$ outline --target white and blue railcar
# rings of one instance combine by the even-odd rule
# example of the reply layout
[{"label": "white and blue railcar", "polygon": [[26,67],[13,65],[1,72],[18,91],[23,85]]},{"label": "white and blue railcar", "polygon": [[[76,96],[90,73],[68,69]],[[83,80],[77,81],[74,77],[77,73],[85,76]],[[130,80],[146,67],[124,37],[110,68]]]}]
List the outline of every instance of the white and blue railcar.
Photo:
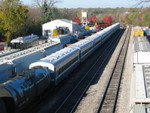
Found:
[{"label": "white and blue railcar", "polygon": [[49,43],[42,45],[38,47],[35,47],[21,51],[18,52],[7,56],[5,56],[1,58],[0,59],[0,83],[1,83],[5,82],[11,78],[15,77],[15,76],[20,74],[24,72],[26,70],[27,70],[30,64],[39,60],[40,59],[45,57],[63,48],[62,45],[63,44],[57,43],[51,46],[50,45]]},{"label": "white and blue railcar", "polygon": [[102,38],[101,43],[103,43],[114,33],[120,28],[120,24],[118,23],[115,24],[107,28],[100,32],[98,32],[102,34]]},{"label": "white and blue railcar", "polygon": [[32,35],[21,37],[19,37],[15,39],[11,40],[11,45],[12,43],[11,47],[16,49],[20,49],[21,50],[29,48],[33,46],[38,45],[38,42],[39,36],[35,35],[32,34]]},{"label": "white and blue railcar", "polygon": [[20,74],[25,70],[27,70],[30,64],[37,61],[38,60],[44,57],[45,57],[44,52],[45,51],[41,51],[37,50],[38,51],[34,51],[20,56],[15,58],[13,58],[7,62],[9,62],[13,64],[14,65],[15,71],[14,70],[15,74],[15,75],[19,75]]},{"label": "white and blue railcar", "polygon": [[102,31],[99,32],[93,35],[86,38],[85,40],[89,40],[89,41],[93,42],[93,48],[94,50],[98,48],[101,44],[102,42],[101,43],[103,36]]},{"label": "white and blue railcar", "polygon": [[112,35],[113,33],[119,29],[120,25],[121,24],[117,23],[113,25],[109,27],[108,27],[102,31],[105,33],[105,39],[106,39]]},{"label": "white and blue railcar", "polygon": [[36,62],[31,64],[29,67],[29,69],[36,67],[45,67],[49,69],[50,70],[50,74],[51,80],[52,82],[53,80],[56,85],[64,78],[75,68],[79,65],[80,61],[79,54],[80,50],[76,48],[71,48],[67,47],[65,48],[42,59]]},{"label": "white and blue railcar", "polygon": [[48,42],[52,41],[60,43],[63,45],[64,48],[66,45],[67,44],[77,41],[77,37],[74,35],[66,34],[68,35],[62,35],[50,37],[48,38]]},{"label": "white and blue railcar", "polygon": [[81,62],[85,60],[88,56],[92,54],[93,50],[93,42],[90,40],[82,40],[78,42],[74,44],[73,43],[70,47],[69,45],[69,48],[76,48],[80,50],[80,60]]},{"label": "white and blue railcar", "polygon": [[[82,58],[85,59],[83,52],[89,52],[89,48],[92,47],[89,43],[90,42],[94,44],[95,43],[94,41],[101,43],[103,37],[104,38],[109,38],[107,37],[108,36],[104,37],[105,34],[112,35],[115,31],[119,29],[119,25],[115,24],[107,29],[106,28],[104,32],[99,32],[94,36],[88,39],[84,39],[85,41],[78,42],[75,48],[75,44],[73,48],[73,46],[67,47],[40,60],[34,63],[30,64],[29,69],[26,73],[21,76],[16,77],[11,80],[0,85],[0,107],[3,104],[9,112],[7,113],[12,113],[15,109],[26,104],[37,96],[41,94],[50,84],[52,82],[56,84],[57,84],[72,71],[79,65]],[[4,111],[2,110],[4,109],[0,109],[0,112]],[[99,37],[100,39],[97,38]],[[9,70],[9,65],[8,68]],[[4,102],[5,104],[2,103]]]}]

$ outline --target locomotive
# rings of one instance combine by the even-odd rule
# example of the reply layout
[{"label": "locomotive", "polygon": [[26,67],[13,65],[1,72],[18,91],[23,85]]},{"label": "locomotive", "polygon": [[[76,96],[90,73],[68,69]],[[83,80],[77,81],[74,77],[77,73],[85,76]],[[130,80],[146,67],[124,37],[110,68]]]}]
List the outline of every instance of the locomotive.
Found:
[{"label": "locomotive", "polygon": [[65,77],[69,75],[69,73],[73,70],[90,55],[101,45],[115,32],[120,28],[120,25],[121,24],[117,23],[101,31],[97,32],[97,33],[69,46],[62,49],[46,57],[41,59],[38,61],[31,64],[30,63],[29,70],[28,70],[22,74],[6,82],[1,84],[0,87],[0,104],[1,110],[0,108],[0,113],[11,113],[16,112],[17,109],[22,107],[28,103],[33,100],[48,88],[51,84],[55,84],[56,85],[60,83]]}]

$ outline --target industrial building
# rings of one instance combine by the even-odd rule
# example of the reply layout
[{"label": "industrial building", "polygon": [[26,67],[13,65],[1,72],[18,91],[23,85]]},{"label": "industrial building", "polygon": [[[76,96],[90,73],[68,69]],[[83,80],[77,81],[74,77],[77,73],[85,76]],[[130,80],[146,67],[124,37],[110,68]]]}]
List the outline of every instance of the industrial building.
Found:
[{"label": "industrial building", "polygon": [[49,36],[53,35],[53,31],[57,29],[59,29],[63,30],[62,33],[59,34],[71,34],[77,31],[80,31],[81,26],[77,24],[77,23],[70,20],[64,19],[57,19],[46,23],[42,25],[42,32],[43,36]]}]

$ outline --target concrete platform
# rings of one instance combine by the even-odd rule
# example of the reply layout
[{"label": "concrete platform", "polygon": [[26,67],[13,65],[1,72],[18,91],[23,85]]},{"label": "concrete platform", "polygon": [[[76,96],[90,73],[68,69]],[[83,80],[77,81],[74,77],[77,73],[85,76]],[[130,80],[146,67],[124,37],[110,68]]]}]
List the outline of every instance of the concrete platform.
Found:
[{"label": "concrete platform", "polygon": [[132,63],[137,64],[150,64],[150,52],[135,52],[134,55],[134,62]]},{"label": "concrete platform", "polygon": [[145,87],[145,83],[143,74],[143,70],[142,65],[135,65],[135,67],[134,65],[135,69],[134,73],[136,78],[135,79],[135,98],[142,98],[142,99],[146,98]]},{"label": "concrete platform", "polygon": [[150,45],[148,39],[145,37],[134,37],[134,53],[137,52],[150,52]]},{"label": "concrete platform", "polygon": [[132,102],[133,108],[131,109],[133,109],[132,113],[150,113],[149,110],[148,108],[147,110],[147,105],[150,105],[150,44],[147,38],[145,37],[132,37],[134,38],[133,53],[134,56],[133,61],[133,79],[132,77],[133,85]]}]

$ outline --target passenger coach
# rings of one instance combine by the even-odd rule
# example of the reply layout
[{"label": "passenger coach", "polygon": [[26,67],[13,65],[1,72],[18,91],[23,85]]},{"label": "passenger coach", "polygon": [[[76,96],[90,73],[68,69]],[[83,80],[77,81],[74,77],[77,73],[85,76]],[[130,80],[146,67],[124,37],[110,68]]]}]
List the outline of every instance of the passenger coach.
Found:
[{"label": "passenger coach", "polygon": [[18,108],[22,107],[28,103],[29,102],[33,100],[43,92],[50,86],[50,83],[55,83],[56,85],[64,79],[72,71],[82,62],[90,55],[93,53],[96,48],[97,48],[108,39],[115,32],[120,28],[120,24],[118,23],[109,27],[104,30],[97,33],[92,36],[74,44],[71,46],[67,47],[48,56],[38,61],[31,64],[30,63],[29,70],[28,70],[20,76],[18,76],[0,85],[0,104],[1,110],[0,108],[0,113],[6,113],[5,111],[7,110],[7,113],[10,113],[15,112]]}]

